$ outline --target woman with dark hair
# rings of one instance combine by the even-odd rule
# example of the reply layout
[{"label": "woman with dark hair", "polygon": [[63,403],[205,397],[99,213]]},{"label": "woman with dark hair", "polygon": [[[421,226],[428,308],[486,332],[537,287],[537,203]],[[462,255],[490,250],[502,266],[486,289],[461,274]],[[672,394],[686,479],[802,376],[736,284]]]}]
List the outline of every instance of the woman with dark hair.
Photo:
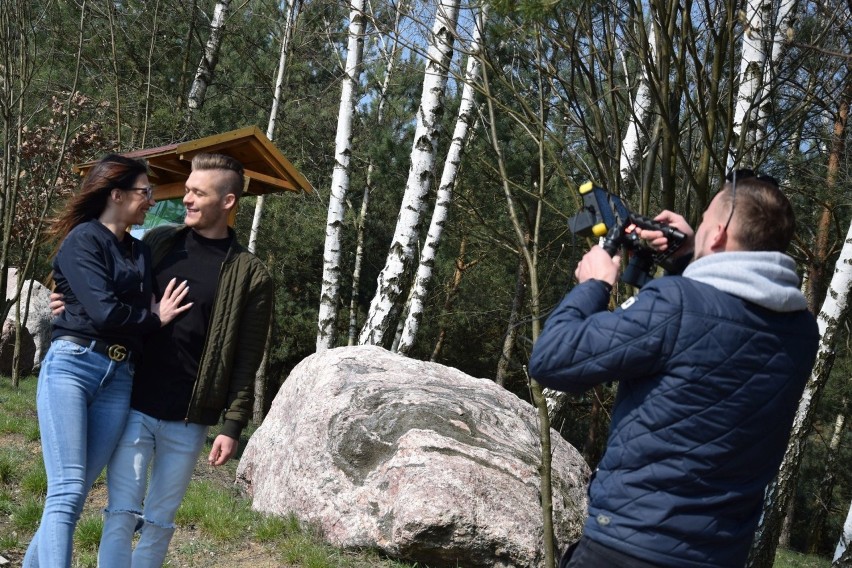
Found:
[{"label": "woman with dark hair", "polygon": [[126,231],[132,225],[141,224],[154,201],[145,162],[112,154],[104,157],[89,170],[80,190],[61,211],[50,233],[60,243],[52,265],[56,290],[64,295],[66,310],[53,321],[52,344],[41,366],[37,390],[37,408],[48,487],[42,521],[28,548],[23,565],[28,568],[61,568],[70,566],[73,533],[89,489],[106,464],[123,429],[128,412],[134,366],[140,354],[143,335],[165,325],[192,305],[180,305],[187,293],[185,282],[178,286],[172,280],[159,303],[153,299],[150,256],[147,247]]}]

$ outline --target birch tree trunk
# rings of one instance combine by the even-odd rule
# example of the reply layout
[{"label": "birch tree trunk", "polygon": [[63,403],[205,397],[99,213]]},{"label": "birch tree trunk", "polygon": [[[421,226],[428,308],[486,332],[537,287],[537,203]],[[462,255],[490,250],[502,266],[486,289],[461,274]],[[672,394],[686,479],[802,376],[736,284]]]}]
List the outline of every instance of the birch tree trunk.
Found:
[{"label": "birch tree trunk", "polygon": [[852,566],[852,548],[849,547],[849,543],[852,542],[852,504],[850,504],[850,508],[848,512],[846,520],[843,527],[843,530],[834,553],[832,564],[832,568],[838,568],[842,567],[846,568]]},{"label": "birch tree trunk", "polygon": [[794,421],[789,444],[777,477],[768,486],[764,500],[763,513],[758,526],[748,565],[753,568],[770,568],[773,563],[783,520],[789,501],[795,490],[801,463],[803,447],[813,422],[815,410],[833,366],[835,354],[835,341],[848,310],[848,297],[852,283],[852,225],[850,225],[824,303],[817,319],[821,340],[814,369],[803,393]]},{"label": "birch tree trunk", "polygon": [[747,153],[754,147],[756,136],[754,127],[756,115],[752,114],[759,104],[759,98],[762,92],[762,83],[767,55],[763,36],[765,24],[764,15],[772,9],[770,0],[747,0],[745,6],[745,16],[741,61],[739,76],[740,81],[735,107],[733,126],[735,147],[731,149],[728,166],[730,170]]},{"label": "birch tree trunk", "polygon": [[343,78],[335,144],[335,163],[333,171],[327,218],[323,262],[323,272],[316,344],[317,352],[333,347],[336,339],[337,312],[340,294],[340,273],[341,239],[345,211],[346,197],[349,187],[349,165],[352,148],[352,125],[356,103],[355,90],[360,76],[364,29],[364,0],[353,0],[350,5],[349,37],[344,77]]},{"label": "birch tree trunk", "polygon": [[402,354],[408,354],[415,341],[423,313],[423,305],[428,286],[431,282],[435,259],[443,234],[444,225],[448,216],[464,147],[471,127],[475,121],[474,104],[475,94],[474,85],[478,80],[480,68],[479,51],[486,12],[484,8],[476,23],[465,75],[465,82],[455,128],[439,185],[435,207],[426,239],[421,255],[408,310],[397,351]]},{"label": "birch tree trunk", "polygon": [[217,63],[223,37],[226,18],[229,10],[230,0],[217,0],[210,26],[210,35],[206,44],[204,53],[199,63],[188,97],[188,107],[191,112],[199,109],[203,106],[206,96],[206,91],[213,77]]},{"label": "birch tree trunk", "polygon": [[[620,170],[622,181],[627,184],[631,176],[635,174],[638,166],[641,161],[641,146],[640,141],[642,136],[643,126],[649,114],[652,105],[647,65],[640,65],[641,71],[636,94],[632,102],[632,110],[629,116],[621,146],[620,161]],[[656,45],[655,26],[652,20],[649,25],[648,38],[648,52],[652,63],[656,59]],[[628,72],[625,64],[625,77],[631,77]]]},{"label": "birch tree trunk", "polygon": [[[282,31],[282,39],[273,97],[266,133],[267,138],[272,141],[274,137],[274,132],[281,95],[289,45],[292,34],[292,28],[296,4],[295,0],[287,0],[284,27]],[[265,202],[265,195],[259,195],[256,199],[254,214],[247,248],[253,254],[256,250],[256,243]]]},{"label": "birch tree trunk", "polygon": [[405,298],[405,287],[410,277],[415,247],[422,219],[425,199],[434,177],[433,169],[444,108],[444,97],[453,49],[454,33],[459,11],[459,0],[441,0],[438,4],[431,36],[411,156],[411,165],[395,231],[385,265],[378,278],[377,292],[372,300],[366,321],[360,334],[359,343],[380,345],[384,343],[386,333],[393,328],[393,322],[398,316]]},{"label": "birch tree trunk", "polygon": [[796,16],[797,0],[780,0],[777,13],[775,17],[774,33],[769,48],[769,64],[764,67],[762,86],[763,93],[758,102],[757,114],[756,133],[760,150],[764,152],[763,143],[766,138],[768,120],[772,111],[771,101],[774,97],[771,86],[775,84],[775,74],[780,64],[781,57],[792,39],[793,25]]},{"label": "birch tree trunk", "polygon": [[192,40],[195,34],[195,14],[197,10],[198,0],[193,0],[191,5],[188,9],[188,18],[189,24],[184,41],[184,55],[182,61],[179,82],[178,95],[176,99],[176,108],[182,109],[184,105],[183,97],[186,93],[186,83],[188,78],[190,62],[190,58],[192,45]]},{"label": "birch tree trunk", "polygon": [[[349,314],[348,346],[355,346],[358,335],[358,309],[360,280],[362,267],[365,231],[369,210],[370,196],[373,189],[373,176],[375,165],[371,156],[369,161],[360,212],[357,219],[356,232],[356,247],[352,277]],[[385,75],[380,88],[376,119],[377,128],[384,124],[384,115],[388,93],[399,50],[399,32],[400,20],[406,4],[401,0],[397,5],[394,25],[391,35],[392,41],[390,49],[379,47],[387,62]]]}]

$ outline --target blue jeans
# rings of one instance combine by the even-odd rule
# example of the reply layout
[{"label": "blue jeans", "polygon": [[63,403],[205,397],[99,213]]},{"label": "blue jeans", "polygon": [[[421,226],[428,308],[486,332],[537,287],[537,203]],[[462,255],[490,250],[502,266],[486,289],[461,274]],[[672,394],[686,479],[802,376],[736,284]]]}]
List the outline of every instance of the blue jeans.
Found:
[{"label": "blue jeans", "polygon": [[89,490],[109,459],[122,431],[128,414],[134,364],[128,361],[118,363],[88,347],[57,339],[51,345],[40,370],[37,389],[37,409],[48,487],[41,523],[28,548],[23,563],[24,568],[59,568],[71,566],[73,534]]},{"label": "blue jeans", "polygon": [[[175,529],[174,518],[187,489],[196,463],[207,436],[208,426],[177,421],[160,420],[131,409],[124,432],[107,467],[108,505],[104,512],[104,527],[98,555],[98,566],[105,568],[160,568],[164,562],[169,544]],[[141,535],[135,549],[131,552],[132,538],[137,526],[141,526]],[[149,465],[151,470],[149,485],[148,480]]]}]

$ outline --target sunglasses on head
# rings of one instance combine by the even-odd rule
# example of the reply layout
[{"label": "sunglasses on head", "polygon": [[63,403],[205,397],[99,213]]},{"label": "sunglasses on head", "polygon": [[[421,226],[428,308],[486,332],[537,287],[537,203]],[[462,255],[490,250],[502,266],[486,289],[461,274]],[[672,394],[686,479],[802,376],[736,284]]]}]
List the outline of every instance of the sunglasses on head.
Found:
[{"label": "sunglasses on head", "polygon": [[779,183],[777,179],[768,175],[758,174],[754,171],[750,169],[737,169],[729,172],[725,177],[726,181],[731,184],[731,210],[723,230],[727,231],[729,225],[733,217],[736,204],[736,186],[737,180],[756,179],[773,185],[778,189]]},{"label": "sunglasses on head", "polygon": [[741,180],[753,178],[769,183],[779,188],[779,183],[777,179],[771,176],[756,173],[756,172],[750,169],[738,169],[730,171],[725,177],[725,180],[734,184],[737,180]]}]

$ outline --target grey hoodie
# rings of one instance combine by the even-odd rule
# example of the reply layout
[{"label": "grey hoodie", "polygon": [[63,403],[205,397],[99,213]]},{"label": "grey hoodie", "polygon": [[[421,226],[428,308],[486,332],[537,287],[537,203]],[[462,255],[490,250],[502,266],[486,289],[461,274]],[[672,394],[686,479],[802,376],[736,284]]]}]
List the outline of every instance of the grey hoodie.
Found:
[{"label": "grey hoodie", "polygon": [[788,255],[778,252],[746,251],[712,253],[694,261],[687,267],[682,276],[707,284],[721,291],[771,310],[779,312],[791,312],[807,309],[807,301],[799,288],[800,281],[795,269],[795,261]]}]

